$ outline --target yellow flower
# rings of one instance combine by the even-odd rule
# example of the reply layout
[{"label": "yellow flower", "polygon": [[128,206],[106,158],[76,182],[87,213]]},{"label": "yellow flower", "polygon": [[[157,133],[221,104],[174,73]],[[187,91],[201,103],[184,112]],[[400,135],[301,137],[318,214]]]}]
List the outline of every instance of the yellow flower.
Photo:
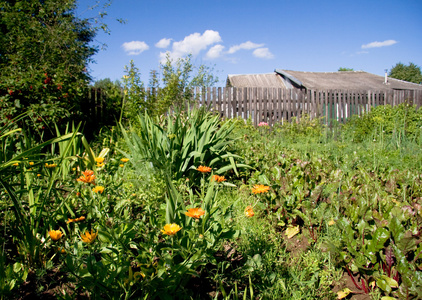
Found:
[{"label": "yellow flower", "polygon": [[105,159],[103,158],[105,157],[96,157],[95,160],[97,164],[99,164],[103,163]]},{"label": "yellow flower", "polygon": [[162,233],[168,235],[175,235],[179,230],[180,232],[181,228],[179,225],[175,224],[166,224],[163,230],[161,230]]},{"label": "yellow flower", "polygon": [[244,212],[247,217],[249,217],[249,218],[254,216],[254,215],[253,207],[252,206],[248,206],[246,207]]},{"label": "yellow flower", "polygon": [[53,164],[55,163],[51,164],[45,163],[45,167],[48,168],[54,168],[58,165],[57,164]]},{"label": "yellow flower", "polygon": [[328,223],[329,226],[331,226],[335,224],[335,222],[332,218]]},{"label": "yellow flower", "polygon": [[265,193],[269,191],[269,186],[261,185],[255,185],[253,189],[252,187],[252,193],[256,194],[261,193]]},{"label": "yellow flower", "polygon": [[96,164],[97,168],[100,168],[104,166],[105,165],[104,162],[105,158],[103,157],[96,157],[95,160],[97,164],[97,166]]},{"label": "yellow flower", "polygon": [[29,165],[32,165],[30,166],[34,165],[34,162],[29,162]]},{"label": "yellow flower", "polygon": [[199,219],[201,216],[205,214],[205,211],[201,208],[192,208],[190,209],[184,214],[195,219]]},{"label": "yellow flower", "polygon": [[13,166],[19,166],[19,163],[14,163]]},{"label": "yellow flower", "polygon": [[98,193],[103,193],[104,189],[104,187],[102,186],[97,186],[93,188],[93,192]]},{"label": "yellow flower", "polygon": [[226,181],[225,177],[224,176],[214,175],[213,174],[212,179],[213,181],[220,182]]},{"label": "yellow flower", "polygon": [[129,158],[123,158],[122,157],[121,162],[125,163],[129,161]]},{"label": "yellow flower", "polygon": [[86,183],[90,183],[95,184],[95,176],[93,171],[91,170],[87,170],[83,172],[82,171],[83,176],[81,176],[76,180],[78,181]]},{"label": "yellow flower", "polygon": [[49,233],[50,237],[53,241],[55,241],[59,240],[62,236],[63,235],[61,231],[59,230],[51,230],[47,233]]},{"label": "yellow flower", "polygon": [[197,170],[198,171],[203,172],[201,173],[206,173],[211,172],[212,168],[211,167],[203,166],[202,165],[198,167]]},{"label": "yellow flower", "polygon": [[124,165],[122,164],[118,165],[121,167],[124,167]]},{"label": "yellow flower", "polygon": [[86,243],[92,243],[96,238],[98,234],[96,231],[96,233],[91,230],[91,232],[85,231],[85,234],[81,234],[81,240]]},{"label": "yellow flower", "polygon": [[68,221],[66,223],[68,224],[72,222],[79,222],[85,220],[85,217],[83,216],[79,217],[74,219],[68,218]]}]

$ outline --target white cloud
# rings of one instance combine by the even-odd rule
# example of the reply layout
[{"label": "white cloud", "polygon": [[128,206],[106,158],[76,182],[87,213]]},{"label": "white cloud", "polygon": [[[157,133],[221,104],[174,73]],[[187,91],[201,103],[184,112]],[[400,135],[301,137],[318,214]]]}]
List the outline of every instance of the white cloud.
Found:
[{"label": "white cloud", "polygon": [[172,39],[168,38],[163,38],[154,45],[158,48],[168,48],[171,44],[171,50],[159,53],[159,58],[161,63],[165,63],[168,56],[172,60],[176,60],[185,57],[191,53],[194,57],[200,54],[201,51],[207,51],[202,58],[206,59],[213,59],[222,58],[234,63],[239,60],[232,55],[240,50],[252,50],[252,54],[256,57],[264,59],[271,59],[275,56],[270,52],[268,48],[264,48],[264,44],[259,44],[249,41],[230,47],[227,51],[225,46],[222,43],[222,39],[218,31],[210,30],[205,30],[202,34],[197,32],[186,36],[181,40],[172,42]]},{"label": "white cloud", "polygon": [[[194,33],[187,36],[181,41],[173,42],[172,51],[169,51],[170,57],[172,59],[176,59],[181,58],[191,53],[194,56],[198,55],[201,50],[205,50],[210,45],[221,42],[222,40],[219,34],[219,32],[211,30],[207,30],[202,34],[198,33]],[[161,52],[160,54],[161,62],[166,57],[166,53]]]},{"label": "white cloud", "polygon": [[149,47],[145,42],[141,41],[133,41],[129,42],[126,42],[122,44],[122,46],[125,52],[127,52],[128,55],[138,55],[142,53],[144,51],[149,49]]},{"label": "white cloud", "polygon": [[215,59],[221,56],[225,47],[223,45],[219,44],[210,48],[207,53],[205,57],[207,59]]},{"label": "white cloud", "polygon": [[268,48],[258,48],[253,51],[253,54],[254,56],[259,58],[270,59],[274,58],[274,55],[270,52]]},{"label": "white cloud", "polygon": [[172,39],[168,38],[164,38],[162,39],[154,45],[156,46],[154,47],[161,48],[167,48],[170,44]]},{"label": "white cloud", "polygon": [[264,46],[264,44],[257,44],[250,41],[247,41],[247,42],[237,45],[230,47],[228,53],[231,54],[232,54],[242,49],[247,50],[259,48]]},{"label": "white cloud", "polygon": [[374,48],[381,47],[389,46],[393,45],[397,43],[397,41],[393,40],[385,40],[387,41],[379,42],[377,41],[366,44],[361,46],[362,49]]}]

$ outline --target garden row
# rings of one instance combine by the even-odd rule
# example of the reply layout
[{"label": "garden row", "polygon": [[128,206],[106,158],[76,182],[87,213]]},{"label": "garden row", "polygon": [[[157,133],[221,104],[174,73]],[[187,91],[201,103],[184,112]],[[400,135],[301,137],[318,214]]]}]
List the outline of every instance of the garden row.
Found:
[{"label": "garden row", "polygon": [[0,167],[0,203],[2,255],[0,261],[0,291],[3,298],[36,296],[63,299],[174,299],[175,295],[181,299],[256,299],[319,299],[350,298],[366,295],[375,299],[412,299],[422,297],[422,246],[421,242],[422,206],[420,138],[421,112],[403,104],[399,107],[379,107],[341,127],[325,128],[316,120],[274,126],[271,130],[263,123],[258,128],[238,120],[223,121],[202,109],[152,119],[148,114],[138,116],[131,124],[105,130],[96,142],[89,144],[76,126],[70,126],[51,140],[40,144],[10,122],[0,129],[1,148]]}]

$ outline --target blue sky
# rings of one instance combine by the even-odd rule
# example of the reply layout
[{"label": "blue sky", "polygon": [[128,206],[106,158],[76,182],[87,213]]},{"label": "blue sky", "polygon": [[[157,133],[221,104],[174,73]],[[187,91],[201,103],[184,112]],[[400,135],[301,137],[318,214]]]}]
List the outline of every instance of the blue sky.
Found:
[{"label": "blue sky", "polygon": [[[379,1],[375,0],[336,1],[264,0],[207,0],[115,0],[107,10],[109,14],[105,20],[111,31],[110,36],[100,32],[96,38],[97,42],[107,44],[107,48],[94,56],[96,63],[90,65],[90,73],[95,80],[106,78],[114,80],[121,79],[124,74],[124,67],[132,60],[140,70],[143,80],[147,85],[150,71],[159,69],[160,63],[167,51],[174,58],[183,57],[190,53],[194,56],[192,62],[197,66],[203,64],[214,69],[214,74],[220,78],[219,86],[223,86],[228,74],[251,74],[272,72],[277,68],[288,70],[319,72],[333,72],[342,67],[383,75],[385,69],[390,70],[398,61],[407,64],[411,62],[422,67],[422,1],[416,0]],[[88,6],[95,4],[95,0],[79,0],[78,17],[89,17],[98,12],[85,10]],[[115,18],[124,18],[127,24],[116,23]]]}]

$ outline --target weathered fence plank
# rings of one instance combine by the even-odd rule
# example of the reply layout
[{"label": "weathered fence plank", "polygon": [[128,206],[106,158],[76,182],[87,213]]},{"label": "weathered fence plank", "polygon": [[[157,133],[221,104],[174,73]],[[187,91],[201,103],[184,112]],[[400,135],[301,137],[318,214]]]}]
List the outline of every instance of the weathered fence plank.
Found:
[{"label": "weathered fence plank", "polygon": [[[344,122],[353,115],[360,115],[379,105],[390,105],[395,106],[405,102],[414,105],[418,108],[422,105],[422,90],[391,90],[387,91],[337,90],[308,90],[307,92],[291,89],[253,87],[253,88],[212,87],[203,89],[199,88],[192,90],[194,105],[199,107],[204,106],[211,111],[217,113],[223,118],[236,118],[251,119],[255,127],[261,122],[266,122],[270,125],[280,122],[291,122],[294,116],[298,122],[307,115],[310,119],[323,118],[325,124],[330,124],[333,120]],[[86,99],[85,114],[93,120],[103,121],[107,116],[106,96],[98,89],[91,89]],[[146,89],[146,98],[158,91]]]}]

